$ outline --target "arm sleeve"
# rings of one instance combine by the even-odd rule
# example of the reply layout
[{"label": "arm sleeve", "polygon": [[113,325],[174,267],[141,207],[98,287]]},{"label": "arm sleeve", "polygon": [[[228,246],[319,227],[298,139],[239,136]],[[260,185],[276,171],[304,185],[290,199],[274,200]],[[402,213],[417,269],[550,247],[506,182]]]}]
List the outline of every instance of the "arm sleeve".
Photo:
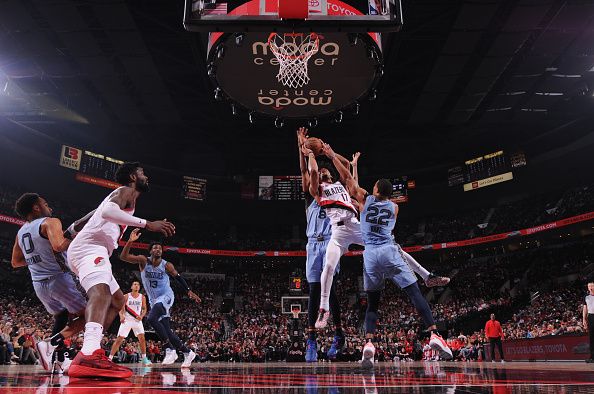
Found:
[{"label": "arm sleeve", "polygon": [[146,219],[141,219],[129,214],[121,209],[116,203],[112,202],[107,202],[102,210],[101,217],[106,220],[113,223],[120,225],[139,227],[144,228],[146,225]]},{"label": "arm sleeve", "polygon": [[179,274],[178,275],[174,277],[180,285],[186,290],[189,291],[190,289],[190,288],[185,279]]}]

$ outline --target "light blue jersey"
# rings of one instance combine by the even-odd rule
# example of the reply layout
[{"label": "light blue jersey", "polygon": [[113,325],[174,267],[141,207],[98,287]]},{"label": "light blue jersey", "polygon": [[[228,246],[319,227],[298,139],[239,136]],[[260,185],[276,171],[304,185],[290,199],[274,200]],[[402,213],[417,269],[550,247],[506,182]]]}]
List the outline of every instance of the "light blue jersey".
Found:
[{"label": "light blue jersey", "polygon": [[[321,274],[323,270],[323,265],[327,247],[331,236],[331,225],[330,220],[327,215],[325,209],[320,206],[314,198],[307,207],[306,211],[307,223],[307,229],[306,234],[308,238],[308,242],[306,246],[306,278],[309,283],[319,283],[321,278]],[[339,271],[339,266],[336,270]]]},{"label": "light blue jersey", "polygon": [[306,214],[307,218],[307,225],[306,236],[309,238],[329,237],[331,234],[331,226],[330,221],[327,216],[325,209],[320,206],[314,198],[311,203],[307,208]]},{"label": "light blue jersey", "polygon": [[23,253],[27,265],[30,271],[33,282],[45,280],[68,271],[66,264],[66,259],[64,253],[55,253],[48,239],[42,236],[40,225],[48,218],[43,217],[24,224],[19,230],[17,234],[18,244]]},{"label": "light blue jersey", "polygon": [[361,230],[365,245],[363,256],[364,260],[363,279],[365,291],[379,291],[383,289],[385,279],[391,280],[401,288],[405,288],[416,282],[416,278],[408,265],[405,261],[400,246],[394,243],[393,232],[396,223],[395,204],[389,200],[377,200],[373,195],[367,196],[361,216]]},{"label": "light blue jersey", "polygon": [[171,287],[169,276],[165,267],[168,262],[162,258],[159,265],[155,267],[152,263],[152,259],[149,255],[147,263],[141,273],[142,282],[148,297],[151,307],[158,303],[162,303],[165,308],[168,312],[174,301],[174,293]]},{"label": "light blue jersey", "polygon": [[378,200],[373,195],[367,196],[363,210],[361,214],[361,230],[365,245],[376,246],[395,243],[392,234],[396,222],[395,209],[395,204],[388,199],[384,200]]}]

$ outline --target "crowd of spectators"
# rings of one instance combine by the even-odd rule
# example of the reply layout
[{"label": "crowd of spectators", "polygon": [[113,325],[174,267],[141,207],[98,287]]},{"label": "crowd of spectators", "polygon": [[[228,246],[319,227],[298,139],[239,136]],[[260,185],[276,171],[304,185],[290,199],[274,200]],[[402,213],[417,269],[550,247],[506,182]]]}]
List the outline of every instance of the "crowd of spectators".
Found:
[{"label": "crowd of spectators", "polygon": [[[563,192],[553,192],[542,195],[537,195],[511,202],[478,209],[411,219],[400,218],[396,228],[396,238],[402,245],[439,243],[465,239],[531,227],[594,210],[594,184],[570,189]],[[247,223],[222,221],[215,217],[215,213],[207,211],[196,215],[186,215],[170,218],[176,222],[177,230],[176,235],[167,241],[175,245],[200,248],[246,250],[287,250],[303,248],[306,242],[304,216],[282,223],[263,221],[251,221]],[[78,201],[67,201],[55,200],[48,197],[56,215],[68,224],[95,208]],[[15,187],[1,187],[0,192],[0,214],[13,215],[14,203],[22,191]],[[264,209],[255,205],[254,209]]]}]

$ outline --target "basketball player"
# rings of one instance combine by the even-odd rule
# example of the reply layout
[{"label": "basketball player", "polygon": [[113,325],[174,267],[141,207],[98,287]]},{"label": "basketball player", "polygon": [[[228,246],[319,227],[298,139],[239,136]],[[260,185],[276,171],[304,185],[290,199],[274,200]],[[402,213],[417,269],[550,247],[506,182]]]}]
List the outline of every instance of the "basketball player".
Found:
[{"label": "basketball player", "polygon": [[[65,238],[61,220],[52,217],[52,210],[45,199],[34,193],[24,193],[16,202],[14,211],[27,222],[18,230],[12,253],[11,263],[14,268],[27,266],[30,272],[36,294],[48,312],[54,316],[54,324],[51,337],[44,341],[38,341],[36,345],[42,365],[48,371],[52,369],[52,358],[55,348],[64,348],[64,338],[69,337],[81,331],[84,326],[84,312],[86,304],[86,299],[78,289],[71,272],[68,270],[64,253],[70,244],[70,240]],[[56,365],[63,372],[71,360],[67,358]],[[69,326],[69,315],[74,316]]]},{"label": "basketball player", "polygon": [[368,368],[373,366],[375,348],[372,341],[376,330],[377,314],[381,292],[383,288],[385,279],[390,279],[406,293],[421,316],[431,335],[430,346],[439,351],[442,359],[452,359],[452,354],[446,342],[440,337],[429,305],[423,296],[418,286],[416,277],[404,259],[400,246],[394,243],[392,235],[395,225],[399,207],[389,199],[392,193],[392,184],[386,179],[379,179],[374,186],[373,195],[369,195],[365,190],[361,188],[348,171],[336,157],[330,146],[325,143],[324,150],[327,157],[331,159],[342,177],[347,180],[346,185],[348,190],[363,208],[361,214],[361,231],[365,242],[364,261],[364,288],[368,296],[368,303],[365,321],[366,336],[369,340],[363,350],[363,366]]},{"label": "basketball player", "polygon": [[185,345],[180,340],[170,327],[170,310],[174,301],[174,293],[170,284],[169,276],[173,277],[182,287],[190,298],[199,303],[201,299],[190,288],[188,284],[171,263],[162,258],[163,249],[161,243],[153,242],[149,248],[149,256],[130,254],[131,244],[140,238],[139,229],[134,229],[120,255],[120,260],[139,265],[143,285],[148,295],[151,308],[148,316],[148,320],[160,338],[166,350],[166,354],[162,364],[168,365],[174,363],[178,357],[177,351],[181,351],[184,355],[184,360],[181,367],[186,369],[197,355]]},{"label": "basketball player", "polygon": [[175,234],[175,226],[165,220],[152,222],[133,216],[136,205],[136,201],[140,194],[149,190],[148,179],[138,162],[126,162],[116,171],[116,181],[123,185],[108,195],[94,212],[88,222],[73,240],[68,250],[68,262],[70,267],[77,276],[88,297],[88,301],[85,313],[86,320],[83,345],[81,350],[73,360],[68,372],[70,377],[129,378],[133,374],[130,369],[116,364],[107,358],[100,344],[103,336],[103,328],[110,325],[121,309],[124,303],[124,296],[113,276],[109,258],[118,245],[118,241],[128,226],[136,226],[168,236]]},{"label": "basketball player", "polygon": [[[306,262],[306,276],[309,286],[308,319],[308,335],[305,358],[306,362],[317,362],[316,323],[320,301],[320,281],[325,253],[331,234],[331,225],[324,209],[319,205],[310,192],[311,178],[305,157],[309,155],[310,150],[305,148],[304,144],[307,137],[307,129],[302,127],[297,130],[297,137],[302,183],[302,189],[305,195],[307,228],[306,234],[308,239],[306,249],[307,253]],[[328,359],[335,359],[338,353],[344,347],[345,338],[341,325],[341,314],[340,305],[333,285],[330,290],[329,305],[335,326],[335,334],[333,342],[327,353]]]},{"label": "basketball player", "polygon": [[145,295],[139,293],[140,289],[140,282],[134,281],[131,287],[131,292],[124,295],[125,302],[123,307],[119,314],[120,318],[120,327],[118,331],[118,335],[112,346],[109,358],[111,361],[124,340],[129,334],[131,330],[138,339],[141,351],[141,363],[145,365],[152,365],[151,361],[146,357],[146,342],[142,320],[147,312],[147,305]]},{"label": "basketball player", "polygon": [[[327,246],[320,280],[321,286],[320,306],[315,328],[321,329],[326,327],[329,316],[329,298],[335,270],[342,255],[347,251],[351,243],[363,245],[359,224],[357,217],[358,213],[352,202],[349,194],[344,185],[344,180],[334,181],[331,173],[328,167],[324,166],[319,167],[314,152],[308,151],[308,163],[310,178],[310,193],[316,200],[319,206],[325,209],[326,214],[331,224],[331,236]],[[334,159],[340,161],[335,154]],[[342,168],[346,167],[341,163]]]}]

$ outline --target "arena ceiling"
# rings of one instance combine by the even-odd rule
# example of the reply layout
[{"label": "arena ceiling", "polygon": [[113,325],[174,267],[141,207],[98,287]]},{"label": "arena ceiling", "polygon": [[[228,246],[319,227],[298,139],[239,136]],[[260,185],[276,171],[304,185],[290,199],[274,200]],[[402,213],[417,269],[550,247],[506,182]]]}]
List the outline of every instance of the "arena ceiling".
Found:
[{"label": "arena ceiling", "polygon": [[[38,131],[60,141],[98,150],[127,159],[138,157],[155,165],[216,175],[296,172],[293,128],[278,129],[266,121],[250,125],[245,117],[233,117],[227,105],[216,102],[205,69],[206,37],[184,31],[182,24],[183,0],[127,0],[5,0],[0,3],[0,115],[5,123]],[[558,149],[577,150],[594,147],[590,131],[594,106],[594,5],[592,1],[529,0],[503,1],[403,0],[405,26],[402,32],[385,39],[385,73],[376,101],[365,103],[358,117],[348,117],[340,124],[323,124],[312,131],[348,153],[359,149],[367,154],[363,171],[408,173],[422,169],[440,169],[495,149],[523,149],[531,159]]]}]

